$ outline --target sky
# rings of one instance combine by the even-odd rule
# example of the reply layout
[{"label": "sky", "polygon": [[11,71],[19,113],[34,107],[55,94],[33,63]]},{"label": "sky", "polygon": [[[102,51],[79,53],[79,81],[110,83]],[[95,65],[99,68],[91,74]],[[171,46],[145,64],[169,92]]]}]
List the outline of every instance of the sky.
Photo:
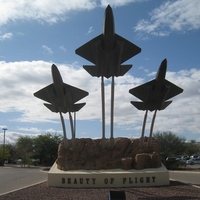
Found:
[{"label": "sky", "polygon": [[[87,104],[76,114],[76,138],[101,138],[102,134],[101,123],[101,95],[100,78],[90,76],[82,66],[93,64],[74,53],[76,49],[90,40],[102,33],[104,14],[105,9],[109,3],[113,10],[115,25],[115,32],[141,48],[141,52],[124,63],[133,65],[131,69],[123,76],[115,78],[115,84],[114,137],[123,137],[140,138],[143,120],[145,112],[135,108],[129,101],[140,101],[128,92],[129,90],[155,78],[158,69],[162,60],[167,59],[167,68],[166,79],[180,87],[185,91],[172,99],[172,104],[162,111],[158,111],[154,126],[154,134],[158,131],[170,131],[180,137],[184,137],[187,141],[192,140],[200,141],[200,16],[200,0],[69,0],[65,1],[57,0],[0,0],[0,80],[0,143],[3,143],[3,128],[7,128],[6,133],[6,143],[14,143],[18,137],[27,135],[32,137],[49,132],[53,133],[62,134],[62,127],[58,113],[53,113],[43,105],[44,101],[33,96],[33,93],[52,83],[51,65],[55,64],[58,68],[65,83],[89,92],[89,95],[79,102]],[[110,98],[111,80],[105,78],[106,114],[106,138],[110,138]],[[64,115],[67,133],[67,137],[71,140],[71,134],[68,113]],[[153,112],[149,112],[144,136],[148,136]]]}]

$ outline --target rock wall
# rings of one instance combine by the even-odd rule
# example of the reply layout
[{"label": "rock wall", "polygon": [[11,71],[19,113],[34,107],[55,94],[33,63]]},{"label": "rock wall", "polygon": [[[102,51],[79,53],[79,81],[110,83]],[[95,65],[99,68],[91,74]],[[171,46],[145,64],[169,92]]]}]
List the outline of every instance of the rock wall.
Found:
[{"label": "rock wall", "polygon": [[58,158],[56,161],[58,169],[66,171],[71,170],[76,170],[80,169],[89,170],[112,169],[120,168],[125,170],[132,169],[138,169],[138,170],[146,168],[156,168],[161,167],[161,160],[159,154],[159,150],[157,141],[152,137],[152,147],[147,149],[147,136],[144,139],[144,146],[141,150],[139,147],[139,139],[119,138],[114,138],[114,148],[112,149],[109,148],[109,144],[110,140],[106,138],[106,145],[105,149],[102,149],[101,139],[96,139],[86,138],[76,139],[76,147],[74,150],[71,146],[71,140],[69,140],[69,148],[64,150],[63,142],[60,143],[58,150]]}]

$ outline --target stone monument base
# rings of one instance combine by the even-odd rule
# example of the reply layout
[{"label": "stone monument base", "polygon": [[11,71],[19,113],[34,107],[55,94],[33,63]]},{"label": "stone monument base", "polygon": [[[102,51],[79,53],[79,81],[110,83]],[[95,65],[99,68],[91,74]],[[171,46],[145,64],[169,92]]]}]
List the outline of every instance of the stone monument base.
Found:
[{"label": "stone monument base", "polygon": [[118,187],[122,188],[129,187],[141,187],[156,186],[169,185],[169,173],[163,164],[158,168],[149,168],[141,170],[133,170],[135,169],[127,170],[118,169],[100,170],[73,170],[67,171],[59,170],[55,162],[48,173],[48,186],[56,187],[77,188],[113,188]]}]

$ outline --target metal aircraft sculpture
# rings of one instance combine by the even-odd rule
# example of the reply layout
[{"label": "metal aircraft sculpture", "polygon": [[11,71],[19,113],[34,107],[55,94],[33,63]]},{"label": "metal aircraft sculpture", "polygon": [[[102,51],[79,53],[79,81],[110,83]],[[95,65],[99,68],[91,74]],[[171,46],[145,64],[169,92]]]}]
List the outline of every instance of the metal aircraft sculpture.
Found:
[{"label": "metal aircraft sculpture", "polygon": [[110,137],[110,143],[111,149],[113,146],[113,132],[114,110],[114,76],[118,77],[119,76],[123,76],[133,65],[120,65],[124,62],[137,54],[141,52],[141,49],[137,46],[120,36],[115,33],[114,22],[114,18],[112,10],[109,4],[105,11],[103,29],[103,33],[88,42],[75,50],[76,54],[86,59],[96,65],[83,65],[84,69],[91,75],[97,77],[101,77],[101,85],[102,107],[102,143],[103,149],[105,146],[105,105],[104,82],[104,77],[108,78],[112,77],[111,90],[111,120],[110,125],[111,123],[110,132],[111,130]]},{"label": "metal aircraft sculpture", "polygon": [[137,87],[133,88],[129,90],[130,93],[138,98],[144,102],[131,101],[131,104],[135,106],[137,109],[142,110],[146,110],[143,123],[142,133],[140,141],[140,146],[142,149],[143,145],[144,133],[148,110],[151,111],[155,111],[153,116],[150,130],[150,134],[148,140],[148,147],[152,146],[151,145],[151,141],[154,123],[157,111],[158,110],[162,110],[164,109],[172,103],[172,101],[165,101],[183,92],[183,91],[184,90],[165,79],[166,72],[167,68],[167,61],[165,58],[161,63],[160,67],[159,68],[155,79],[148,82]]},{"label": "metal aircraft sculpture", "polygon": [[81,103],[75,104],[76,102],[85,97],[89,94],[89,93],[85,91],[67,84],[63,83],[63,81],[59,71],[57,67],[53,64],[51,69],[53,81],[53,83],[42,89],[34,93],[34,96],[43,100],[50,103],[51,104],[44,103],[45,106],[53,112],[59,113],[62,125],[64,137],[64,144],[65,148],[68,148],[68,142],[67,138],[65,125],[64,120],[62,113],[69,113],[70,124],[71,128],[72,136],[72,144],[74,148],[75,146],[75,133],[74,126],[75,122],[74,120],[74,125],[71,113],[72,112],[76,112],[80,110],[86,103]]}]

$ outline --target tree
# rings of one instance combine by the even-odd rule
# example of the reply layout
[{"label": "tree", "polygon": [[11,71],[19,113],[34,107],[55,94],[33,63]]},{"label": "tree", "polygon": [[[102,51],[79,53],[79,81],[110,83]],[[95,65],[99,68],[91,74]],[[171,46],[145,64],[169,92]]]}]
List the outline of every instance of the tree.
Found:
[{"label": "tree", "polygon": [[[0,147],[0,159],[1,161],[4,157],[4,160],[8,160],[10,158],[10,154],[9,149],[5,147],[3,151],[3,147]],[[4,154],[4,155],[3,156],[3,154]]]},{"label": "tree", "polygon": [[15,145],[11,144],[5,144],[5,147],[4,145],[0,145],[0,165],[4,164],[3,163],[3,158],[4,156],[4,160],[8,160],[9,163],[16,160],[16,157],[13,156],[17,154],[16,153]]},{"label": "tree", "polygon": [[33,154],[33,139],[30,137],[26,136],[22,136],[18,138],[16,143],[16,147],[18,158],[21,158],[24,166],[25,168],[25,164],[29,164],[27,163],[29,162],[31,157]]},{"label": "tree", "polygon": [[59,135],[47,133],[48,134],[44,134],[38,135],[38,136],[34,138],[34,156],[35,158],[39,158],[39,162],[40,164],[51,165],[54,163],[57,157],[58,146],[62,140],[63,139],[61,135]]},{"label": "tree", "polygon": [[174,134],[171,132],[158,132],[154,134],[153,137],[158,141],[160,152],[161,157],[165,160],[168,157],[177,155],[181,155],[185,153],[186,151],[186,149],[185,138],[179,137]]},{"label": "tree", "polygon": [[196,153],[200,152],[200,145],[198,142],[197,144],[195,140],[192,140],[187,143],[185,144],[187,145],[186,152],[188,156],[190,156]]}]

